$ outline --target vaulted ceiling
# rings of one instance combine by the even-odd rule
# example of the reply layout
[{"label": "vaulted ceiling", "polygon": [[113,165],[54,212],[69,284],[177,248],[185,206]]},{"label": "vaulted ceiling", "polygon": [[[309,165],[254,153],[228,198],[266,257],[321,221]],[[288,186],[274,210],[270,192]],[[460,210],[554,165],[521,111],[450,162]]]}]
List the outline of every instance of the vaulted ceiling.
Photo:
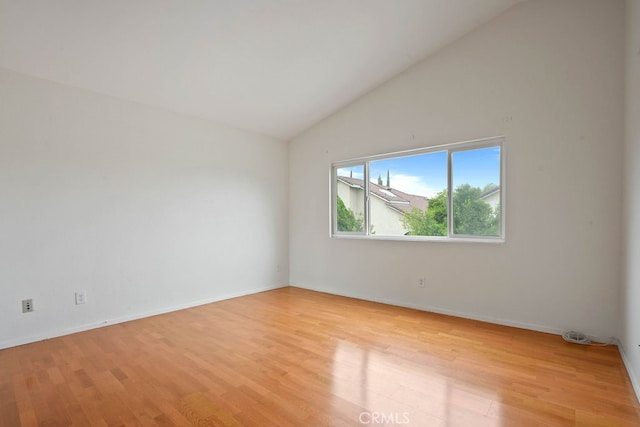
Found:
[{"label": "vaulted ceiling", "polygon": [[290,139],[353,100],[522,0],[123,0],[0,0],[0,67],[61,83],[209,119],[283,139]]}]

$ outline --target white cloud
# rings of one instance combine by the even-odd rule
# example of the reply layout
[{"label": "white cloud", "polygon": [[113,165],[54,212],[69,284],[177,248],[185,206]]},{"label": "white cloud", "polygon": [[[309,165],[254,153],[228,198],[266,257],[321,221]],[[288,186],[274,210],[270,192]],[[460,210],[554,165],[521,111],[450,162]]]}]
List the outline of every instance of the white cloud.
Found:
[{"label": "white cloud", "polygon": [[434,196],[444,189],[442,188],[435,188],[427,185],[421,177],[401,174],[392,174],[390,178],[390,183],[392,188],[395,188],[409,194],[420,195],[430,198]]}]

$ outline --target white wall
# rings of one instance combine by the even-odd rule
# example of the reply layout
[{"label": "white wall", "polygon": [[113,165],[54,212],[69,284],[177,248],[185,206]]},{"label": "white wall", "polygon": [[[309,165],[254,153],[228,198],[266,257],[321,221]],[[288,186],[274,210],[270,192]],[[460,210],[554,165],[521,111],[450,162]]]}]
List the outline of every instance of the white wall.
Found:
[{"label": "white wall", "polygon": [[[624,5],[622,1],[580,0],[546,0],[524,2],[353,103],[292,141],[290,153],[290,278],[292,285],[549,331],[574,328],[593,335],[607,337],[617,335],[621,257],[619,209],[621,205],[623,120],[623,60],[622,56]],[[507,175],[506,180],[506,244],[375,241],[329,238],[329,212],[328,179],[332,162],[375,154],[498,135],[506,136]],[[427,276],[426,289],[417,288],[418,277]]]},{"label": "white wall", "polygon": [[[0,348],[103,324],[285,285],[288,281],[288,144],[274,139],[13,73],[0,69]],[[74,306],[74,291],[87,290],[88,304]],[[34,298],[34,313],[21,314],[21,299]]]},{"label": "white wall", "polygon": [[627,30],[625,81],[626,85],[625,112],[625,171],[624,214],[626,230],[625,237],[625,267],[621,301],[622,311],[622,330],[620,337],[626,364],[632,378],[637,395],[640,396],[640,0],[627,0],[626,18]]}]

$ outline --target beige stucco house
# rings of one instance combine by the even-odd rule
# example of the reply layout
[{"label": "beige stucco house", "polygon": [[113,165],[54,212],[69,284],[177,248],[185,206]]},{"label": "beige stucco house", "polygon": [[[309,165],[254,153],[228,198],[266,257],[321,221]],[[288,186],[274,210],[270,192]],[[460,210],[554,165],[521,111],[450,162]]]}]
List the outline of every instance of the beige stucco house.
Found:
[{"label": "beige stucco house", "polygon": [[[371,182],[369,188],[371,200],[370,205],[370,222],[372,232],[378,235],[405,235],[408,230],[403,226],[402,219],[404,213],[415,207],[425,211],[428,205],[428,199],[423,196],[409,194],[396,189]],[[364,218],[364,183],[363,179],[339,176],[337,180],[337,194],[357,218]]]}]

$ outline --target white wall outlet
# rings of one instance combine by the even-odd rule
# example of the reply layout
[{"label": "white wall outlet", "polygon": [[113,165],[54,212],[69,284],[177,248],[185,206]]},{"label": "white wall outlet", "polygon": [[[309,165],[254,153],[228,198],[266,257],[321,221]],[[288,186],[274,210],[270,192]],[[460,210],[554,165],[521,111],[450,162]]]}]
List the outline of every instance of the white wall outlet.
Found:
[{"label": "white wall outlet", "polygon": [[77,291],[75,294],[75,301],[76,305],[83,304],[87,303],[86,290],[81,290],[83,291]]},{"label": "white wall outlet", "polygon": [[422,277],[424,278],[419,278],[418,283],[418,287],[421,288],[425,288],[426,286],[426,278]]},{"label": "white wall outlet", "polygon": [[25,299],[27,300],[22,300],[22,312],[24,313],[33,312],[33,300],[31,299]]}]

